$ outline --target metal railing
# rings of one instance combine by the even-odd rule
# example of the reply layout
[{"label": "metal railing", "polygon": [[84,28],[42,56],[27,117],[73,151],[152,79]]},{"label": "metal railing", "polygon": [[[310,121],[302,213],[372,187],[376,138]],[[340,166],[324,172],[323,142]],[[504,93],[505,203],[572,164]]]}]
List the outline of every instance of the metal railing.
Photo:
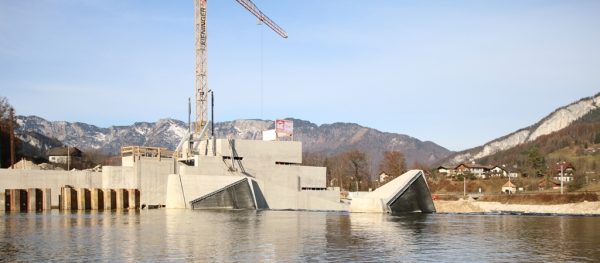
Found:
[{"label": "metal railing", "polygon": [[135,160],[140,158],[138,157],[147,157],[160,159],[163,158],[173,158],[175,152],[167,149],[167,148],[156,147],[134,146],[122,146],[121,149],[121,157],[126,157],[133,156]]}]

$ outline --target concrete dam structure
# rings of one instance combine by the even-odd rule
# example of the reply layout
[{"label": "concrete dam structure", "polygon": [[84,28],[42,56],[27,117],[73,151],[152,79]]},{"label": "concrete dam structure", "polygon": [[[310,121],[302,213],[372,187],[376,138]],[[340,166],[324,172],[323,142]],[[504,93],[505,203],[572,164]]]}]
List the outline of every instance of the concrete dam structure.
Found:
[{"label": "concrete dam structure", "polygon": [[145,147],[132,147],[122,153],[122,166],[104,166],[102,172],[23,170],[0,169],[0,191],[7,189],[24,189],[35,188],[48,189],[52,206],[58,207],[61,194],[66,186],[76,189],[84,188],[95,189],[136,189],[139,194],[135,202],[137,207],[159,207],[189,209],[261,209],[284,210],[338,211],[385,213],[408,212],[436,212],[423,173],[419,170],[410,171],[360,198],[354,198],[350,204],[340,201],[340,189],[326,186],[326,167],[302,166],[302,143],[295,141],[269,141],[217,139],[200,142],[199,149],[203,149],[202,154],[194,156],[193,162],[179,161],[173,157],[173,153],[165,149]]}]

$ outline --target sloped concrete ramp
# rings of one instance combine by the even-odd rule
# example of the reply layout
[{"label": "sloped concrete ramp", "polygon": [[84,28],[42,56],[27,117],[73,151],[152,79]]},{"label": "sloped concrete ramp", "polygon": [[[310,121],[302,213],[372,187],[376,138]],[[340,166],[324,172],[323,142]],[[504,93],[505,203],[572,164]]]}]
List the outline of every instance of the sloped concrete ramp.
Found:
[{"label": "sloped concrete ramp", "polygon": [[222,188],[198,198],[191,201],[190,202],[192,209],[256,209],[256,205],[253,191],[249,183],[248,178],[243,179],[235,182]]},{"label": "sloped concrete ramp", "polygon": [[349,209],[350,212],[376,213],[395,213],[418,212],[430,213],[435,212],[435,208],[423,171],[419,170],[410,170],[372,192],[358,198],[354,198],[351,203]]}]

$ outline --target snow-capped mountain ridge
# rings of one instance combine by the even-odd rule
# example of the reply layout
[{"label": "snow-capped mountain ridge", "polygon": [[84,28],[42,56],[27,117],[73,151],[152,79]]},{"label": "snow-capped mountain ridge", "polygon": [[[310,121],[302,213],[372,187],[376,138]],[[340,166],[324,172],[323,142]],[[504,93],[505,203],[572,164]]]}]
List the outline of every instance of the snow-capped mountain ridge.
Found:
[{"label": "snow-capped mountain ridge", "polygon": [[[50,138],[55,138],[62,143],[77,147],[84,151],[90,149],[99,150],[112,154],[118,154],[121,146],[132,145],[165,147],[174,150],[188,129],[187,124],[181,121],[170,119],[161,119],[154,123],[142,122],[137,122],[129,126],[113,126],[105,128],[78,122],[72,123],[61,121],[52,122],[36,116],[18,116],[19,134],[34,133]],[[303,142],[304,151],[327,153],[335,153],[355,148],[361,149],[371,155],[374,161],[378,160],[384,150],[398,150],[404,153],[408,164],[417,161],[425,163],[430,163],[450,155],[450,151],[432,142],[424,142],[410,136],[383,132],[351,123],[341,123],[325,124],[319,126],[310,122],[294,119],[295,132],[294,139]],[[262,131],[274,128],[274,122],[265,120],[236,120],[215,123],[215,131],[217,138],[251,139],[256,140],[262,139]],[[38,148],[41,143],[37,140]],[[50,146],[40,147],[45,149]]]}]

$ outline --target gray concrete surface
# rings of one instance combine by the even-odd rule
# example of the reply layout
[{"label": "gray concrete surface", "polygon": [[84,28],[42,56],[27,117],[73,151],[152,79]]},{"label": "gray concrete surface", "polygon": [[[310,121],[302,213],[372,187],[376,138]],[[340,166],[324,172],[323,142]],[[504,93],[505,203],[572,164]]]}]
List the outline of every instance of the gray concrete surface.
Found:
[{"label": "gray concrete surface", "polygon": [[58,206],[58,197],[60,192],[60,188],[65,185],[69,185],[78,188],[85,188],[102,187],[102,174],[98,172],[80,171],[63,171],[41,170],[22,170],[0,169],[0,191],[7,189],[51,188],[51,198],[52,206]]},{"label": "gray concrete surface", "polygon": [[359,197],[353,197],[349,208],[351,212],[378,213],[386,213],[413,212],[417,211],[422,212],[435,212],[435,208],[427,185],[425,179],[423,171],[419,170],[411,170],[398,177],[375,190]]}]

